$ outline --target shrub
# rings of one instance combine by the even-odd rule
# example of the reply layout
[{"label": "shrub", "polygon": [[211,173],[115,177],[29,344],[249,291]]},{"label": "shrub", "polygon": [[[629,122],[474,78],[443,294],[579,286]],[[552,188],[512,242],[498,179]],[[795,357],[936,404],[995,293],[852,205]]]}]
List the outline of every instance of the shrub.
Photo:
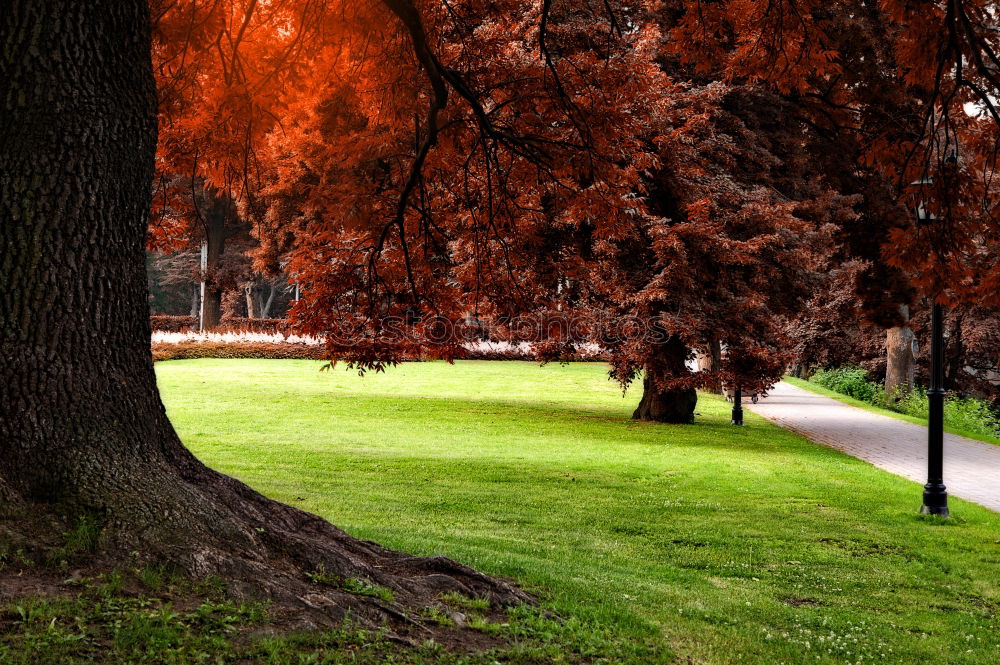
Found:
[{"label": "shrub", "polygon": [[858,367],[845,367],[819,371],[810,379],[820,385],[834,391],[859,400],[882,406],[888,402],[885,395],[883,387],[879,384],[868,379],[867,371]]},{"label": "shrub", "polygon": [[[239,331],[202,333],[190,331],[173,332],[154,331],[151,339],[154,360],[188,359],[195,358],[264,358],[287,359],[329,359],[322,339],[306,336],[287,335],[281,332],[259,332],[243,330]],[[481,341],[464,343],[464,350],[457,355],[457,359],[478,360],[538,360],[539,356],[532,344],[525,342],[518,343]],[[606,359],[606,352],[595,344],[583,344],[575,346],[570,353],[561,356],[558,360],[589,361]],[[283,324],[285,320],[265,319],[246,319],[250,321],[278,322]],[[421,360],[418,356],[411,360]]]},{"label": "shrub", "polygon": [[[944,420],[947,425],[968,432],[1000,439],[1000,419],[997,414],[986,401],[970,397],[960,397],[953,394],[946,397],[944,408]],[[925,389],[918,387],[895,405],[895,410],[905,414],[925,419],[928,417],[928,404]]]},{"label": "shrub", "polygon": [[[463,343],[464,350],[457,359],[478,360],[539,360],[538,350],[531,342],[485,341],[475,341]],[[608,360],[607,352],[595,343],[577,344],[570,352],[563,354],[557,359],[571,361],[591,361]]]},{"label": "shrub", "polygon": [[953,396],[946,400],[944,410],[944,420],[949,425],[964,430],[1000,439],[1000,419],[997,414],[986,401],[974,398],[961,398]]},{"label": "shrub", "polygon": [[[812,377],[812,381],[831,390],[877,406],[922,419],[927,419],[929,408],[925,389],[919,386],[896,401],[888,398],[881,385],[868,380],[866,371],[856,366],[819,371]],[[944,404],[944,421],[946,425],[969,433],[1000,439],[1000,417],[985,400],[948,394]]]}]

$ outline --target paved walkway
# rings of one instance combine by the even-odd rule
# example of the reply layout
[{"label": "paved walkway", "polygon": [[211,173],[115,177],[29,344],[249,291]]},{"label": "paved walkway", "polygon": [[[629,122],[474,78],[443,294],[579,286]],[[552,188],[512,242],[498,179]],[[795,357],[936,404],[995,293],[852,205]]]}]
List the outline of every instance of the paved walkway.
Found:
[{"label": "paved walkway", "polygon": [[[927,431],[925,427],[863,410],[791,385],[781,381],[765,399],[754,405],[745,400],[744,406],[780,426],[800,434],[818,443],[829,446],[895,474],[922,484],[926,481],[927,459]],[[944,480],[948,493],[1000,512],[1000,447],[945,433],[944,438]]]}]

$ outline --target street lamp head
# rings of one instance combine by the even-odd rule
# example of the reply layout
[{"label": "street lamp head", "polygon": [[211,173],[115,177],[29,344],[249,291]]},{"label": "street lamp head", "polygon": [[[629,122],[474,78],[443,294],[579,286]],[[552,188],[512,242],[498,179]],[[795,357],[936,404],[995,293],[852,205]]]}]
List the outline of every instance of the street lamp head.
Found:
[{"label": "street lamp head", "polygon": [[918,188],[921,194],[919,201],[915,206],[915,212],[916,224],[919,226],[926,226],[934,223],[937,219],[936,215],[929,211],[926,206],[926,201],[923,195],[925,188],[929,188],[933,183],[933,177],[926,176],[910,183],[910,187]]},{"label": "street lamp head", "polygon": [[933,224],[937,219],[936,215],[926,209],[924,201],[921,201],[917,204],[915,213],[916,215],[916,222],[918,226],[927,226]]}]

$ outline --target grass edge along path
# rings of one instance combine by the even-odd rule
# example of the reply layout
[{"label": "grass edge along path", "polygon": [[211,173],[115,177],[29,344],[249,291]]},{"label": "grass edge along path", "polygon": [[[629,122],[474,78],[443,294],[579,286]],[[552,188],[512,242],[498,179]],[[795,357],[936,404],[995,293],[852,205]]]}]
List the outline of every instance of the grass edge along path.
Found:
[{"label": "grass edge along path", "polygon": [[[926,427],[927,419],[902,413],[881,407],[872,404],[829,389],[808,380],[786,376],[782,379],[789,384],[809,391],[870,412]],[[991,437],[987,435],[951,426],[946,423],[943,430],[948,433],[989,444],[1000,445],[1000,438]]]}]

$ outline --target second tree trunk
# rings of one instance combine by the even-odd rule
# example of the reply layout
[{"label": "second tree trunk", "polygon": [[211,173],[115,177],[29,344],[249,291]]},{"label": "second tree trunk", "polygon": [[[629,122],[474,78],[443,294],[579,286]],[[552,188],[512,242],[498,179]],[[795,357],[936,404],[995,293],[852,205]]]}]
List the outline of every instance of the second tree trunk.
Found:
[{"label": "second tree trunk", "polygon": [[672,423],[687,424],[693,422],[697,396],[695,389],[691,387],[663,387],[664,382],[684,376],[688,371],[686,367],[687,349],[679,338],[671,337],[668,341],[660,346],[654,360],[647,364],[643,385],[642,399],[633,414],[633,419]]},{"label": "second tree trunk", "polygon": [[915,339],[913,331],[907,326],[909,310],[905,305],[899,308],[904,318],[904,325],[887,329],[886,337],[886,373],[884,386],[886,394],[890,399],[897,400],[909,393],[913,386],[914,380],[915,362],[914,347]]}]

